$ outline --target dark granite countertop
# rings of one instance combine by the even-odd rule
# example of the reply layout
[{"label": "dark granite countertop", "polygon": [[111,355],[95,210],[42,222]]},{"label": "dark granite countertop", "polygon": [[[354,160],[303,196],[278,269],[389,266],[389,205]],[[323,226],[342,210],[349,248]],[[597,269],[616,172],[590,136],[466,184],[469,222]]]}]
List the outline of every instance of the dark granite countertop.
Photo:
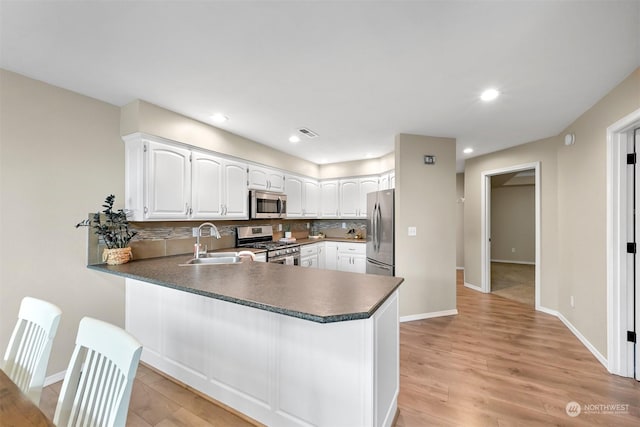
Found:
[{"label": "dark granite countertop", "polygon": [[398,277],[392,277],[314,269],[270,263],[248,261],[236,264],[218,265],[179,266],[190,259],[191,255],[172,256],[133,261],[123,265],[90,264],[88,268],[239,304],[320,323],[326,323],[369,318],[398,287],[405,279]]}]

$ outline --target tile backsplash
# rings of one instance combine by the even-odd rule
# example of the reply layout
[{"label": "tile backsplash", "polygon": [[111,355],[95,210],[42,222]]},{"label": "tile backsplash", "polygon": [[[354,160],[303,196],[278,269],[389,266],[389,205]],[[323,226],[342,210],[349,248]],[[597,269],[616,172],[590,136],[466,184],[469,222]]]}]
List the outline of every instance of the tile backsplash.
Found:
[{"label": "tile backsplash", "polygon": [[[216,239],[207,235],[200,238],[201,244],[211,250],[235,247],[236,230],[237,226],[258,225],[272,225],[275,240],[284,237],[284,232],[279,230],[279,224],[284,228],[288,225],[293,236],[298,239],[305,239],[311,234],[323,233],[328,237],[340,238],[353,237],[346,234],[351,228],[364,239],[366,235],[366,220],[307,220],[301,219],[281,220],[212,221],[218,229],[222,238]],[[207,221],[175,221],[155,222],[130,222],[130,228],[138,233],[131,242],[134,259],[141,259],[192,253],[196,240],[192,233],[192,229]],[[97,264],[102,263],[102,253],[105,247],[92,230],[88,228],[88,264]]]}]

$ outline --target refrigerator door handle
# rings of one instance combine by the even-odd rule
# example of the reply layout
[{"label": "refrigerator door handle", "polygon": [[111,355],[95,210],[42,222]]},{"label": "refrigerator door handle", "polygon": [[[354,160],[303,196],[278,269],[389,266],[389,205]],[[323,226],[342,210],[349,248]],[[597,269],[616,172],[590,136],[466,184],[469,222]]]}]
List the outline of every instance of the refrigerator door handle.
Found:
[{"label": "refrigerator door handle", "polygon": [[377,211],[377,219],[376,223],[378,229],[376,233],[377,239],[377,245],[378,251],[380,250],[381,242],[381,229],[382,217],[380,205],[378,202]]},{"label": "refrigerator door handle", "polygon": [[373,229],[374,237],[373,235],[374,246],[374,250],[376,253],[378,249],[377,246],[378,241],[377,234],[378,230],[377,219],[377,201],[374,205],[373,216]]},{"label": "refrigerator door handle", "polygon": [[371,213],[371,219],[372,231],[371,229],[372,237],[372,241],[374,253],[376,250],[376,232],[377,228],[376,219],[376,211],[377,203],[374,203],[374,205],[373,209]]}]

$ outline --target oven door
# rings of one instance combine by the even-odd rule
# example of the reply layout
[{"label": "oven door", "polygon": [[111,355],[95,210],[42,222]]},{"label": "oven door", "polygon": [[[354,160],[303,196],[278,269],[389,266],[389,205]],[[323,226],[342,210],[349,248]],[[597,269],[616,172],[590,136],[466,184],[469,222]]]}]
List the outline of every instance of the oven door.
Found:
[{"label": "oven door", "polygon": [[286,195],[284,194],[266,192],[253,190],[251,193],[250,200],[251,218],[286,218]]},{"label": "oven door", "polygon": [[294,254],[289,254],[271,258],[268,257],[268,262],[271,263],[276,263],[286,265],[292,265],[299,266],[300,264],[300,255],[301,254],[298,253]]}]

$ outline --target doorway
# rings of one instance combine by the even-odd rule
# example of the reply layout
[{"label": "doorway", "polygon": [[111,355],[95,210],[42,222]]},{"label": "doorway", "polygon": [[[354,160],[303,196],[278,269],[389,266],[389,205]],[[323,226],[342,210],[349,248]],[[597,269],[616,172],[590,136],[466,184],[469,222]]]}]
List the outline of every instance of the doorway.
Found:
[{"label": "doorway", "polygon": [[491,260],[492,262],[491,239],[492,234],[491,227],[491,210],[492,178],[497,176],[513,174],[513,176],[527,171],[526,175],[533,175],[535,199],[535,210],[534,214],[535,218],[534,281],[534,305],[536,310],[540,310],[540,272],[541,268],[540,245],[540,222],[541,218],[540,203],[541,198],[540,185],[541,181],[540,172],[540,162],[529,163],[518,165],[482,172],[481,177],[481,285],[481,291],[487,293],[491,292]]},{"label": "doorway", "polygon": [[640,380],[640,352],[637,335],[640,330],[640,294],[637,283],[640,278],[640,216],[637,212],[640,205],[640,108],[607,128],[607,347],[608,353],[607,368],[611,373]]},{"label": "doorway", "polygon": [[490,209],[491,215],[489,255],[491,260],[490,277],[490,290],[493,294],[534,307],[535,303],[535,169],[530,169],[522,171],[514,172],[491,176],[491,184]]}]

